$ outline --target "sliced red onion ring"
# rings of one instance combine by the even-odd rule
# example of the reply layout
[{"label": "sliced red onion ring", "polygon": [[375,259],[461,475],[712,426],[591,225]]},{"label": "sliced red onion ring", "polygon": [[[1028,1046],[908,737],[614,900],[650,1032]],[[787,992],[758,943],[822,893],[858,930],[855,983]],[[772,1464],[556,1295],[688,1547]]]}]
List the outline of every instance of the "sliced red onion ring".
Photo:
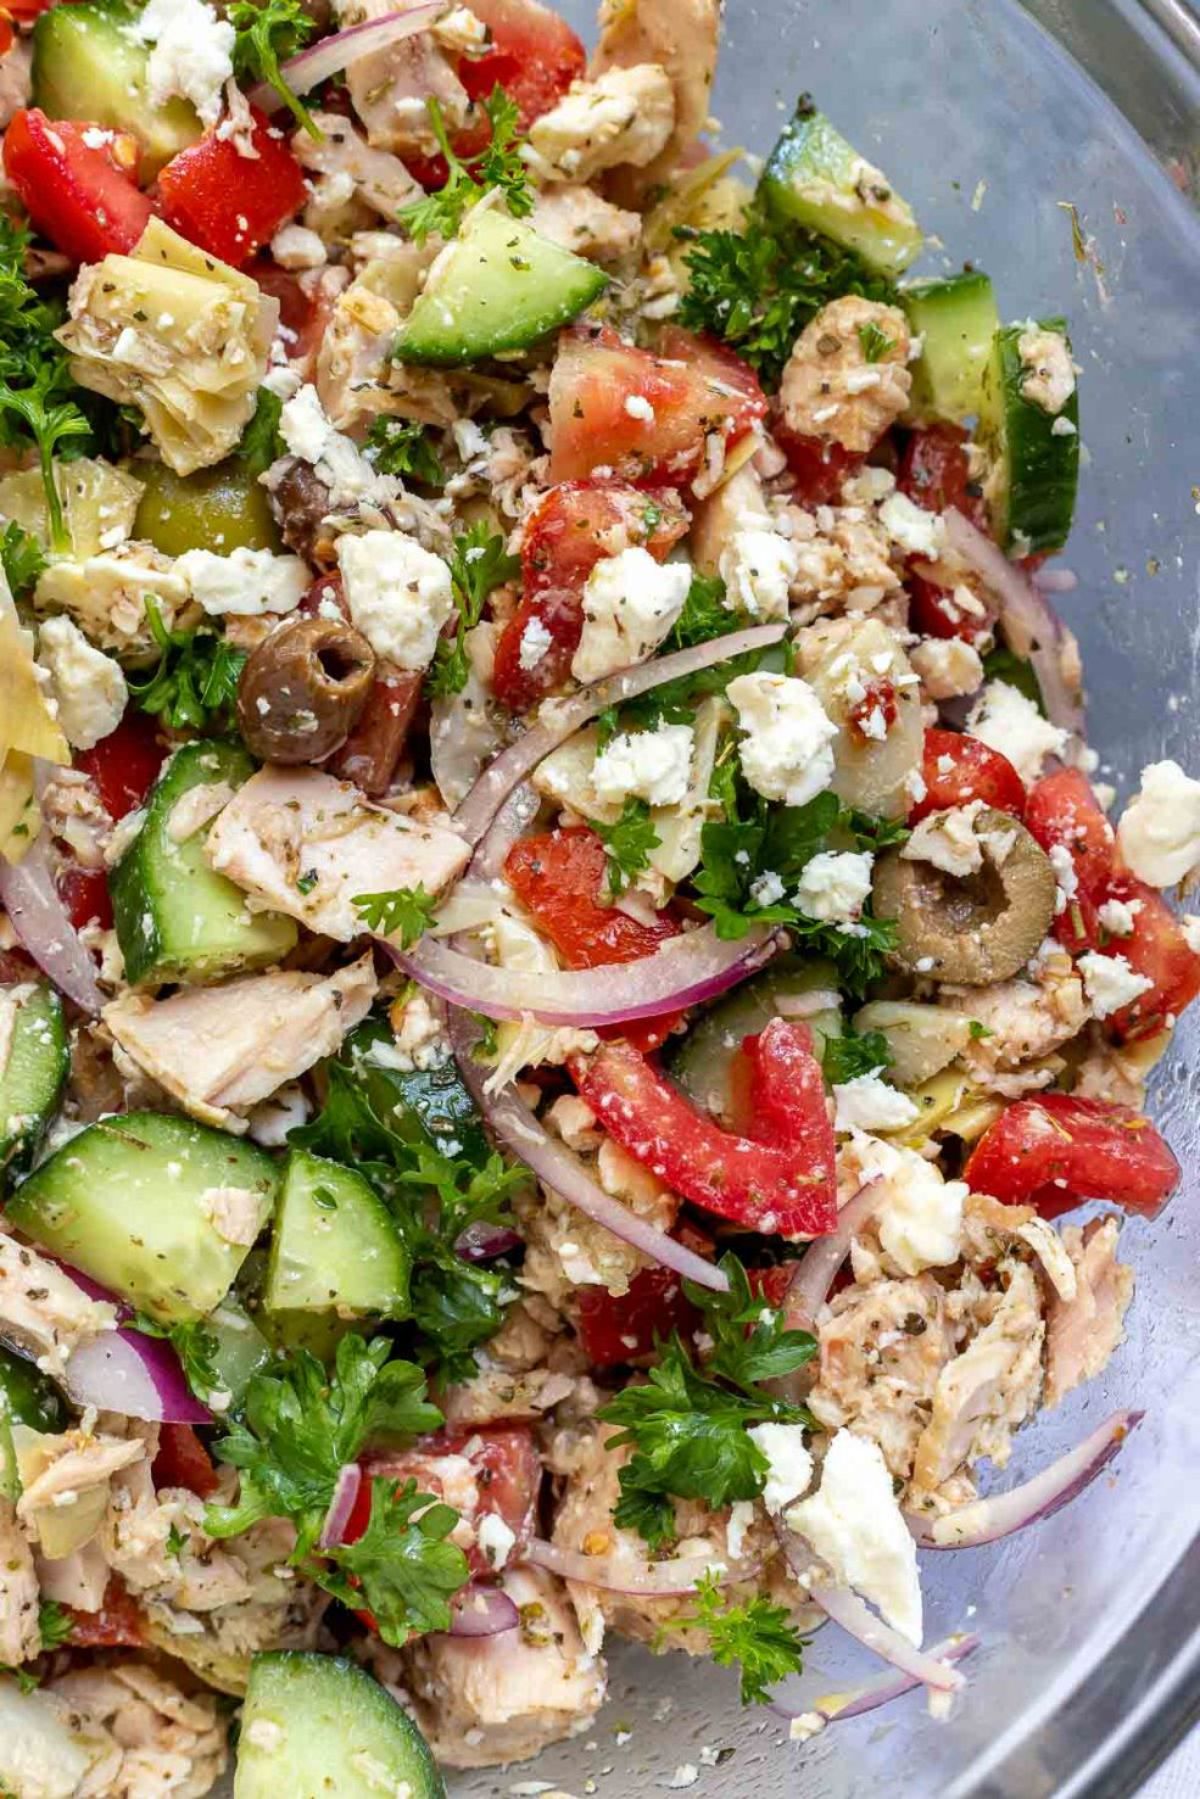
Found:
[{"label": "sliced red onion ring", "polygon": [[699,1555],[659,1562],[636,1560],[624,1555],[595,1556],[566,1549],[540,1538],[533,1538],[527,1548],[523,1559],[561,1578],[611,1591],[651,1598],[676,1596],[694,1591],[700,1581],[713,1572],[723,1584],[754,1578],[762,1563],[725,1562],[718,1556]]},{"label": "sliced red onion ring", "polygon": [[1061,667],[1060,650],[1067,632],[1043,593],[990,540],[953,507],[944,514],[947,544],[967,562],[995,594],[1010,647],[1018,656],[1027,657],[1035,669],[1050,721],[1061,728],[1082,736],[1084,725],[1082,704],[1068,686]]},{"label": "sliced red onion ring", "polygon": [[[422,0],[422,3],[375,18],[324,38],[298,53],[283,64],[280,73],[293,92],[303,94],[360,59],[429,28],[446,10],[445,0]],[[247,96],[252,105],[269,114],[281,109],[285,102],[269,83],[260,83]]]},{"label": "sliced red onion ring", "polygon": [[470,874],[480,880],[489,881],[501,875],[510,849],[528,829],[536,816],[541,804],[541,797],[531,785],[521,782],[512,792],[501,807],[488,831],[480,842],[470,865]]},{"label": "sliced red onion ring", "polygon": [[[847,1694],[835,1694],[818,1699],[810,1705],[790,1707],[773,1700],[771,1709],[782,1718],[793,1719],[814,1714],[828,1722],[849,1720],[867,1714],[924,1685],[916,1676],[895,1670]],[[966,1658],[979,1646],[980,1637],[961,1633],[949,1637],[926,1652],[930,1658],[940,1663],[953,1664]]]},{"label": "sliced red onion ring", "polygon": [[318,1547],[328,1549],[339,1545],[344,1539],[344,1534],[360,1491],[362,1482],[362,1468],[358,1462],[350,1462],[340,1467],[333,1492],[318,1539]]},{"label": "sliced red onion ring", "polygon": [[1046,594],[1062,594],[1076,591],[1079,585],[1078,575],[1072,569],[1043,567],[1036,570],[1031,577],[1034,587]]},{"label": "sliced red onion ring", "polygon": [[519,1234],[508,1227],[477,1221],[462,1232],[455,1242],[454,1251],[459,1258],[470,1263],[490,1261],[518,1247],[523,1241]]},{"label": "sliced red onion ring", "polygon": [[457,1007],[449,1008],[449,1029],[458,1065],[469,1091],[497,1138],[541,1180],[567,1202],[660,1265],[669,1267],[681,1276],[717,1291],[728,1291],[727,1277],[717,1268],[606,1194],[567,1146],[551,1138],[511,1085],[493,1094],[485,1089],[486,1071],[472,1058],[471,1049],[479,1030],[474,1020]]},{"label": "sliced red onion ring", "polygon": [[971,1503],[933,1521],[909,1515],[908,1523],[919,1548],[937,1550],[980,1547],[989,1544],[1052,1516],[1081,1493],[1118,1454],[1126,1438],[1141,1423],[1145,1412],[1124,1410],[1113,1413],[1078,1446],[1030,1480],[1013,1489]]},{"label": "sliced red onion ring", "polygon": [[514,1629],[520,1623],[520,1613],[513,1599],[500,1588],[473,1581],[455,1595],[451,1602],[452,1620],[448,1634],[460,1637],[492,1637]]},{"label": "sliced red onion ring", "polygon": [[95,964],[71,922],[55,888],[44,832],[17,865],[0,858],[0,900],[23,946],[61,992],[92,1016],[98,1015],[105,1001],[97,982]]},{"label": "sliced red onion ring", "polygon": [[471,845],[478,844],[509,794],[557,747],[606,708],[626,702],[662,684],[754,650],[763,650],[781,641],[788,627],[781,622],[733,633],[613,675],[568,698],[545,702],[540,710],[542,720],[490,763],[454,815],[453,826]]},{"label": "sliced red onion ring", "polygon": [[401,951],[386,940],[380,940],[401,967],[421,985],[452,1004],[493,1018],[519,1020],[529,1017],[544,1025],[581,1027],[613,1025],[684,1009],[719,995],[763,960],[775,944],[775,926],[759,926],[737,941],[722,941],[710,924],[665,941],[652,954],[631,962],[513,977],[513,971],[479,961],[436,939],[424,938],[408,951]]},{"label": "sliced red onion ring", "polygon": [[783,1310],[786,1328],[811,1332],[818,1312],[826,1299],[833,1281],[849,1252],[852,1238],[872,1216],[886,1197],[886,1185],[877,1177],[866,1183],[839,1211],[837,1225],[833,1235],[813,1241],[800,1261],[784,1299]]},{"label": "sliced red onion ring", "polygon": [[153,1338],[128,1326],[103,1332],[81,1344],[67,1360],[61,1382],[75,1404],[119,1413],[148,1422],[201,1425],[213,1423],[212,1413],[192,1395],[175,1352],[167,1341]]}]

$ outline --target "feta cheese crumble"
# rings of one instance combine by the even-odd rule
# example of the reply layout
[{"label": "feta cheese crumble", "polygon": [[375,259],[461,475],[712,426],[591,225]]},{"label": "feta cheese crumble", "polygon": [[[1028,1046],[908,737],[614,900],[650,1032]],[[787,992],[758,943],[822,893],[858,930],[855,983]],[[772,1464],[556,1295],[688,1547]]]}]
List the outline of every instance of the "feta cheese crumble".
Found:
[{"label": "feta cheese crumble", "polygon": [[739,676],[728,685],[727,696],[738,712],[738,723],[744,735],[740,747],[742,768],[749,785],[764,798],[794,806],[802,805],[829,786],[835,767],[832,743],[837,736],[837,726],[828,718],[814,689],[802,679],[762,671]]},{"label": "feta cheese crumble", "polygon": [[153,106],[162,106],[175,95],[191,102],[205,127],[215,126],[221,114],[223,85],[233,74],[232,55],[236,34],[232,25],[203,0],[149,0],[143,11],[127,27],[132,37],[152,45],[146,72],[148,98]]},{"label": "feta cheese crumble", "polygon": [[1045,759],[1051,755],[1062,755],[1066,749],[1069,734],[1042,717],[1033,701],[1010,684],[998,680],[987,683],[969,716],[966,728],[968,734],[1007,757],[1027,785],[1040,778]]},{"label": "feta cheese crumble", "polygon": [[1122,1009],[1154,986],[1153,979],[1135,972],[1125,956],[1088,952],[1078,958],[1076,966],[1083,978],[1085,990],[1097,1018],[1103,1019]]},{"label": "feta cheese crumble", "polygon": [[851,923],[858,918],[870,893],[874,858],[870,852],[847,852],[825,851],[813,856],[802,870],[795,896],[795,903],[807,916],[824,922]]},{"label": "feta cheese crumble", "polygon": [[1022,371],[1020,390],[1024,399],[1052,416],[1059,414],[1075,392],[1076,384],[1075,369],[1069,345],[1063,333],[1032,324],[1020,334],[1017,347]]},{"label": "feta cheese crumble", "polygon": [[843,1155],[852,1160],[855,1177],[860,1183],[877,1177],[884,1183],[885,1197],[874,1215],[882,1248],[905,1274],[914,1277],[926,1268],[952,1265],[959,1257],[964,1202],[970,1189],[964,1181],[945,1181],[937,1167],[913,1149],[893,1145],[871,1136],[855,1136]]},{"label": "feta cheese crumble", "polygon": [[877,1607],[885,1620],[918,1647],[922,1637],[922,1603],[914,1540],[901,1513],[882,1453],[876,1443],[842,1428],[833,1435],[822,1469],[820,1488],[815,1495],[791,1507],[785,1518],[790,1527],[804,1537],[841,1585],[852,1588]]},{"label": "feta cheese crumble", "polygon": [[115,730],[123,714],[128,698],[125,677],[119,663],[92,645],[71,618],[64,614],[46,619],[39,627],[37,663],[48,677],[50,694],[56,705],[57,721],[72,748],[87,751]]},{"label": "feta cheese crumble", "polygon": [[327,248],[317,232],[292,222],[277,231],[270,245],[271,255],[280,266],[290,270],[301,270],[319,267],[327,262]]},{"label": "feta cheese crumble", "polygon": [[204,549],[189,550],[177,558],[174,571],[188,582],[193,597],[210,616],[259,616],[265,614],[283,615],[294,610],[309,585],[310,575],[305,561],[295,555],[274,555],[270,550],[239,547],[225,557]]},{"label": "feta cheese crumble", "polygon": [[942,553],[945,541],[945,525],[940,515],[917,505],[905,494],[893,491],[878,509],[878,518],[894,544],[907,554],[918,556],[930,561],[936,561]]},{"label": "feta cheese crumble", "polygon": [[432,663],[442,628],[455,612],[452,585],[448,564],[413,539],[397,531],[372,530],[360,535],[342,535],[336,546],[352,623],[363,633],[378,656],[406,670],[421,672]]},{"label": "feta cheese crumble", "polygon": [[599,561],[588,576],[583,593],[584,624],[580,642],[572,661],[572,675],[582,683],[591,683],[622,668],[645,662],[665,639],[683,609],[692,578],[691,566],[683,561],[660,564],[642,547],[633,547]]},{"label": "feta cheese crumble", "polygon": [[915,1122],[919,1115],[919,1109],[911,1099],[881,1078],[878,1072],[870,1071],[833,1087],[836,1110],[835,1124],[838,1131],[849,1133],[858,1130],[866,1132],[901,1129]]},{"label": "feta cheese crumble", "polygon": [[982,801],[976,800],[966,805],[929,814],[919,822],[900,850],[901,859],[912,861],[923,861],[956,878],[963,878],[980,870],[983,860],[982,842],[975,832],[976,819],[984,808]]},{"label": "feta cheese crumble", "polygon": [[528,673],[540,663],[551,646],[553,638],[545,623],[539,618],[535,617],[529,620],[525,626],[520,641],[518,655],[519,667]]},{"label": "feta cheese crumble", "polygon": [[[1142,909],[1142,902],[1138,900],[1124,902],[1118,899],[1108,899],[1098,907],[1097,918],[1102,928],[1114,937],[1125,938],[1133,934],[1136,924],[1136,916]],[[1187,920],[1184,924],[1186,934]]]},{"label": "feta cheese crumble", "polygon": [[726,585],[725,605],[763,620],[779,620],[788,617],[790,585],[801,569],[801,552],[799,546],[765,524],[741,523],[719,557],[719,572]]},{"label": "feta cheese crumble", "polygon": [[653,806],[677,805],[686,796],[694,744],[694,732],[690,725],[664,725],[655,730],[616,735],[596,759],[591,776],[592,787],[599,801],[622,805],[627,798],[638,798]]},{"label": "feta cheese crumble", "polygon": [[762,1498],[768,1512],[781,1512],[785,1505],[803,1495],[811,1484],[813,1469],[812,1458],[804,1442],[804,1427],[799,1424],[764,1423],[750,1429],[748,1435],[764,1455],[768,1464],[768,1472]]},{"label": "feta cheese crumble", "polygon": [[1187,879],[1200,864],[1200,782],[1186,775],[1176,761],[1166,760],[1148,765],[1143,771],[1139,792],[1126,808],[1117,828],[1117,839],[1126,863],[1138,878],[1163,889]]}]

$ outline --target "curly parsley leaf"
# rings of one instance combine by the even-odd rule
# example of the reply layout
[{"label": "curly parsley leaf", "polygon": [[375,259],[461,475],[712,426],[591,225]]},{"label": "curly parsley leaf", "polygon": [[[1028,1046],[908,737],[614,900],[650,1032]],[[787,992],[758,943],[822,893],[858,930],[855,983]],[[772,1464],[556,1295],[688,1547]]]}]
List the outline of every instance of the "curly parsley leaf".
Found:
[{"label": "curly parsley leaf", "polygon": [[399,934],[401,949],[408,948],[422,936],[431,923],[437,900],[419,884],[416,888],[402,888],[352,896],[352,901],[366,929],[381,936],[391,937]]},{"label": "curly parsley leaf", "polygon": [[507,554],[503,537],[490,531],[486,521],[479,521],[455,539],[449,564],[458,618],[454,638],[440,640],[427,684],[431,697],[444,697],[462,690],[469,678],[469,661],[466,648],[466,634],[479,623],[485,603],[495,589],[516,578],[520,571],[520,558]]},{"label": "curly parsley leaf", "polygon": [[440,488],[445,485],[446,474],[428,427],[420,421],[407,421],[381,416],[374,420],[369,430],[364,455],[381,473],[402,477],[409,477],[429,487]]},{"label": "curly parsley leaf", "polygon": [[806,1364],[816,1352],[816,1341],[809,1333],[788,1329],[781,1313],[752,1291],[746,1269],[736,1255],[726,1252],[719,1264],[729,1281],[728,1291],[722,1293],[684,1281],[686,1297],[704,1313],[705,1330],[715,1343],[705,1363],[706,1376],[720,1378],[752,1398],[761,1399],[759,1384],[789,1374]]},{"label": "curly parsley leaf", "polygon": [[451,1622],[450,1598],[467,1582],[469,1571],[464,1552],[448,1539],[460,1515],[450,1506],[417,1489],[415,1479],[402,1483],[376,1479],[371,1482],[371,1506],[366,1530],[356,1542],[331,1551],[330,1563],[316,1574],[321,1584],[352,1608],[368,1607],[383,1642],[399,1648],[413,1636],[447,1630]]},{"label": "curly parsley leaf", "polygon": [[776,388],[797,336],[829,301],[850,293],[885,302],[895,300],[895,288],[883,277],[870,272],[853,254],[801,227],[778,224],[756,203],[748,212],[743,231],[679,229],[678,235],[692,241],[686,259],[690,283],[679,308],[678,321],[689,329],[711,333],[732,346],[757,371],[767,388]]},{"label": "curly parsley leaf", "polygon": [[444,187],[400,212],[398,219],[419,246],[433,233],[448,240],[457,234],[468,211],[490,190],[499,189],[512,217],[526,217],[533,209],[533,195],[519,151],[518,108],[499,85],[484,103],[484,111],[491,125],[491,140],[481,153],[464,161],[456,155],[450,143],[441,107],[436,98],[428,98],[427,107],[431,127],[449,172]]},{"label": "curly parsley leaf", "polygon": [[258,477],[267,471],[275,461],[285,454],[286,448],[279,431],[283,403],[280,397],[269,388],[260,386],[257,394],[255,411],[244,431],[236,452],[251,476]]},{"label": "curly parsley leaf", "polygon": [[694,573],[684,607],[663,648],[668,651],[688,648],[714,639],[741,628],[746,622],[743,616],[726,605],[726,586],[721,577]]},{"label": "curly parsley leaf", "polygon": [[650,853],[661,841],[650,817],[650,809],[646,802],[631,798],[626,801],[619,819],[612,824],[596,823],[594,829],[604,843],[607,855],[606,873],[608,894],[611,899],[619,896],[641,872],[649,866]]},{"label": "curly parsley leaf", "polygon": [[716,1574],[706,1576],[696,1587],[694,1611],[674,1619],[662,1634],[695,1627],[704,1629],[708,1637],[708,1652],[717,1665],[741,1667],[741,1698],[744,1705],[766,1703],[771,1688],[790,1675],[801,1673],[806,1643],[784,1609],[759,1595],[744,1603],[724,1599]]},{"label": "curly parsley leaf", "polygon": [[0,536],[0,561],[13,598],[22,599],[31,591],[48,563],[37,540],[23,529],[15,520],[10,520]]},{"label": "curly parsley leaf", "polygon": [[299,125],[314,139],[321,140],[322,134],[305,105],[289,86],[280,66],[306,44],[316,27],[300,0],[233,0],[225,12],[236,33],[232,56],[235,78],[244,85],[263,82],[271,86]]},{"label": "curly parsley leaf", "polygon": [[150,631],[162,654],[154,672],[143,679],[128,678],[129,693],[141,711],[163,718],[172,728],[211,732],[231,729],[238,686],[248,656],[205,625],[193,630],[169,630],[153,597],[146,596],[146,615]]},{"label": "curly parsley leaf", "polygon": [[872,319],[857,326],[857,333],[865,359],[868,364],[875,364],[894,347],[894,340],[888,337]]},{"label": "curly parsley leaf", "polygon": [[893,1058],[887,1038],[881,1030],[859,1033],[847,1028],[842,1035],[826,1037],[821,1059],[824,1077],[830,1085],[841,1084],[851,1081],[862,1075],[879,1072],[892,1064]]},{"label": "curly parsley leaf", "polygon": [[42,1653],[56,1649],[69,1641],[75,1621],[64,1608],[54,1601],[43,1601],[39,1607],[39,1629]]}]

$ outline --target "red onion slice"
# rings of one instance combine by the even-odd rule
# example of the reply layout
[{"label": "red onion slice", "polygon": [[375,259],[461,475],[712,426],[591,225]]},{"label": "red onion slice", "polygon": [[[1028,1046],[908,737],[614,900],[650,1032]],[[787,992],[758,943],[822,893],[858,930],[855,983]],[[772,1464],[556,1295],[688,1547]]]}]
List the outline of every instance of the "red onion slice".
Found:
[{"label": "red onion slice", "polygon": [[1035,669],[1050,722],[1079,736],[1084,732],[1083,705],[1067,686],[1060,663],[1060,648],[1065,638],[1065,628],[1056,616],[1045,595],[990,540],[953,507],[944,514],[947,544],[967,562],[995,594],[1010,646],[1018,656],[1027,657]]},{"label": "red onion slice", "polygon": [[68,1358],[61,1381],[70,1398],[78,1405],[116,1412],[147,1422],[201,1425],[213,1423],[212,1413],[190,1392],[176,1353],[168,1342],[127,1327],[101,1333],[81,1344]]},{"label": "red onion slice", "polygon": [[568,1147],[552,1138],[510,1085],[494,1095],[485,1090],[486,1071],[475,1061],[470,1051],[478,1032],[474,1020],[456,1006],[449,1011],[450,1033],[458,1065],[469,1091],[496,1137],[546,1185],[597,1223],[656,1262],[701,1285],[720,1291],[728,1291],[728,1279],[720,1270],[606,1194]]},{"label": "red onion slice", "polygon": [[[926,1684],[915,1676],[894,1670],[848,1694],[823,1697],[808,1705],[791,1707],[774,1700],[770,1709],[783,1718],[794,1719],[815,1714],[828,1722],[845,1721],[867,1714]],[[953,1664],[966,1658],[979,1646],[979,1636],[958,1633],[946,1639],[926,1652],[930,1658],[940,1663]]]},{"label": "red onion slice", "polygon": [[541,721],[491,762],[453,816],[454,829],[472,845],[480,841],[508,795],[558,746],[609,706],[619,705],[665,683],[754,650],[764,650],[781,641],[788,627],[781,622],[733,633],[613,675],[568,698],[548,701],[540,707]]},{"label": "red onion slice", "polygon": [[817,1314],[827,1298],[832,1283],[848,1255],[852,1239],[879,1207],[886,1196],[886,1185],[877,1177],[866,1183],[839,1211],[836,1230],[828,1237],[816,1240],[806,1251],[799,1263],[783,1302],[784,1321],[788,1329],[812,1332]]},{"label": "red onion slice", "polygon": [[476,1221],[460,1234],[454,1245],[454,1253],[469,1264],[490,1261],[520,1246],[523,1240],[517,1232],[507,1227],[488,1223],[484,1221]]},{"label": "red onion slice", "polygon": [[[302,94],[364,57],[429,28],[446,10],[444,0],[422,0],[422,3],[375,18],[324,38],[299,52],[282,65],[280,72],[285,82],[295,93]],[[252,105],[269,114],[282,109],[284,102],[273,86],[261,82],[247,96]]]},{"label": "red onion slice", "polygon": [[520,1623],[520,1613],[513,1599],[500,1588],[473,1581],[451,1599],[452,1620],[448,1634],[459,1637],[492,1637],[513,1629]]},{"label": "red onion slice", "polygon": [[1015,1488],[971,1503],[935,1520],[909,1517],[908,1522],[919,1548],[937,1550],[980,1547],[994,1542],[1052,1516],[1086,1489],[1119,1452],[1128,1435],[1141,1423],[1145,1412],[1124,1410],[1113,1413],[1079,1445],[1042,1472]]},{"label": "red onion slice", "polygon": [[44,832],[18,865],[0,858],[0,900],[21,943],[59,990],[91,1016],[98,1015],[105,1001],[97,982],[95,964],[71,922],[55,888]]},{"label": "red onion slice", "polygon": [[335,1547],[343,1541],[346,1527],[353,1512],[362,1484],[362,1468],[358,1462],[341,1465],[318,1539],[318,1547],[324,1549]]},{"label": "red onion slice", "polygon": [[486,882],[502,875],[506,859],[510,849],[528,829],[538,813],[542,797],[527,783],[521,782],[512,792],[501,807],[488,831],[480,842],[470,865],[470,874]]},{"label": "red onion slice", "polygon": [[681,1010],[719,995],[762,961],[774,945],[775,926],[759,926],[737,941],[721,941],[711,923],[666,941],[652,954],[633,962],[520,976],[516,981],[511,970],[481,962],[435,939],[423,938],[412,950],[399,951],[384,938],[383,945],[413,980],[452,1004],[496,1019],[531,1019],[549,1026],[607,1026]]},{"label": "red onion slice", "polygon": [[531,1539],[523,1559],[564,1579],[610,1591],[651,1598],[664,1598],[691,1593],[709,1573],[715,1573],[723,1584],[751,1578],[760,1570],[761,1563],[729,1563],[717,1555],[700,1555],[658,1562],[636,1560],[624,1555],[595,1556],[566,1549],[540,1538]]}]

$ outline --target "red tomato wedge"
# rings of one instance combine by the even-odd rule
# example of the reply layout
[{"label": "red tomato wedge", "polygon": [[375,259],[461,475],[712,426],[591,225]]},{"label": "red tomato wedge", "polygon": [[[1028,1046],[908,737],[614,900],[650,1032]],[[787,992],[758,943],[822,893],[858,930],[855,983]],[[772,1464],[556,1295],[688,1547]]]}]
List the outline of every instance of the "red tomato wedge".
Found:
[{"label": "red tomato wedge", "polygon": [[221,261],[240,269],[304,203],[307,196],[304,173],[282,134],[257,109],[251,109],[254,121],[253,142],[257,158],[244,157],[231,139],[222,139],[212,132],[174,157],[159,173],[158,188],[163,216],[181,235]]},{"label": "red tomato wedge", "polygon": [[114,919],[105,869],[86,869],[73,862],[66,862],[58,871],[55,882],[57,892],[75,929],[80,930],[93,923],[103,930],[111,928]]},{"label": "red tomato wedge", "polygon": [[908,438],[897,475],[897,489],[925,510],[941,513],[951,506],[960,511],[979,529],[987,532],[987,517],[982,495],[969,479],[968,435],[961,427],[948,423],[938,423],[913,431]]},{"label": "red tomato wedge", "polygon": [[931,813],[981,800],[990,807],[1023,818],[1027,794],[1020,776],[1006,757],[973,737],[936,727],[925,731],[921,774],[926,786],[926,796],[911,809],[907,821],[912,826]]},{"label": "red tomato wedge", "polygon": [[770,1138],[764,1142],[726,1133],[698,1111],[628,1042],[608,1043],[586,1066],[581,1062],[572,1069],[580,1092],[614,1138],[680,1196],[746,1229],[792,1236],[828,1235],[836,1226],[833,1138],[816,1063],[811,1079],[803,1067],[804,1057],[813,1060],[794,1027],[775,1019],[758,1038],[746,1040],[753,1064],[758,1124]]},{"label": "red tomato wedge", "polygon": [[129,707],[115,730],[90,749],[76,754],[73,765],[89,776],[105,808],[114,820],[119,820],[142,804],[160,770],[166,751],[159,741],[155,722],[147,715]]},{"label": "red tomato wedge", "polygon": [[1055,1217],[1087,1199],[1110,1200],[1142,1215],[1153,1216],[1176,1186],[1181,1169],[1173,1153],[1149,1119],[1131,1109],[1106,1102],[1053,1093],[1015,1102],[987,1129],[968,1160],[962,1174],[974,1191],[989,1194],[1005,1203],[1034,1205],[1044,1217]]},{"label": "red tomato wedge", "polygon": [[164,1423],[160,1426],[158,1449],[152,1465],[152,1477],[156,1488],[186,1488],[205,1500],[219,1488],[219,1480],[211,1457],[193,1428],[185,1424]]},{"label": "red tomato wedge", "polygon": [[550,381],[549,398],[553,436],[550,472],[552,481],[615,477],[641,484],[682,483],[699,470],[709,434],[718,431],[728,448],[766,413],[766,400],[754,374],[733,352],[672,326],[661,332],[656,353],[626,344],[609,325],[581,325],[562,334]]},{"label": "red tomato wedge", "polygon": [[1076,769],[1062,769],[1041,779],[1028,792],[1025,821],[1028,829],[1047,853],[1057,847],[1065,848],[1071,856],[1077,889],[1055,921],[1055,933],[1065,946],[1076,951],[1096,946],[1099,937],[1096,910],[1106,896],[1117,865],[1116,837],[1085,776]]},{"label": "red tomato wedge", "polygon": [[[566,482],[549,490],[526,524],[522,550],[522,599],[498,639],[493,677],[495,695],[513,711],[522,711],[565,682],[583,631],[582,590],[589,574],[601,559],[631,547],[644,547],[660,562],[688,529],[688,516],[672,489],[648,493],[630,486]],[[521,661],[526,628],[537,619],[551,638],[543,654],[527,668]]]},{"label": "red tomato wedge", "polygon": [[1120,1039],[1128,1041],[1155,1035],[1170,1024],[1200,993],[1200,958],[1189,944],[1180,923],[1158,891],[1128,874],[1117,872],[1109,884],[1104,898],[1133,906],[1134,926],[1131,936],[1112,937],[1102,933],[1097,907],[1095,917],[1099,946],[1108,953],[1123,956],[1134,972],[1152,981],[1152,987],[1105,1021],[1107,1028]]},{"label": "red tomato wedge", "polygon": [[[355,1542],[366,1530],[370,1512],[372,1479],[416,1480],[419,1489],[454,1503],[473,1526],[488,1514],[500,1516],[522,1546],[534,1530],[541,1479],[541,1463],[531,1427],[522,1425],[484,1426],[470,1432],[438,1433],[401,1452],[368,1452],[362,1459],[364,1480],[342,1537],[345,1542]],[[474,1545],[467,1553],[473,1577],[493,1572],[483,1552]],[[447,1458],[460,1458],[469,1465],[467,1469],[449,1467]]]},{"label": "red tomato wedge", "polygon": [[136,245],[153,211],[151,201],[135,184],[132,164],[124,155],[125,139],[97,126],[71,121],[50,121],[40,109],[21,109],[14,114],[3,140],[4,172],[35,226],[65,255],[79,263],[100,261],[109,252],[126,253]]},{"label": "red tomato wedge", "polygon": [[800,503],[814,506],[831,503],[839,498],[843,484],[863,463],[864,457],[834,442],[793,433],[778,424],[774,433],[776,441],[786,457],[794,483],[794,498]]},{"label": "red tomato wedge", "polygon": [[139,1646],[145,1639],[145,1621],[140,1608],[128,1592],[121,1578],[113,1573],[109,1579],[101,1609],[96,1612],[87,1612],[74,1607],[63,1606],[72,1621],[69,1641],[72,1647],[99,1648]]},{"label": "red tomato wedge", "polygon": [[[602,1287],[584,1286],[577,1290],[578,1334],[589,1363],[597,1369],[621,1365],[651,1353],[658,1341],[667,1339],[674,1330],[686,1335],[700,1326],[701,1314],[684,1295],[681,1278],[670,1269],[651,1265],[634,1276],[625,1295],[615,1296]],[[709,1258],[714,1253],[712,1239],[685,1221],[674,1232],[687,1247]]]}]

